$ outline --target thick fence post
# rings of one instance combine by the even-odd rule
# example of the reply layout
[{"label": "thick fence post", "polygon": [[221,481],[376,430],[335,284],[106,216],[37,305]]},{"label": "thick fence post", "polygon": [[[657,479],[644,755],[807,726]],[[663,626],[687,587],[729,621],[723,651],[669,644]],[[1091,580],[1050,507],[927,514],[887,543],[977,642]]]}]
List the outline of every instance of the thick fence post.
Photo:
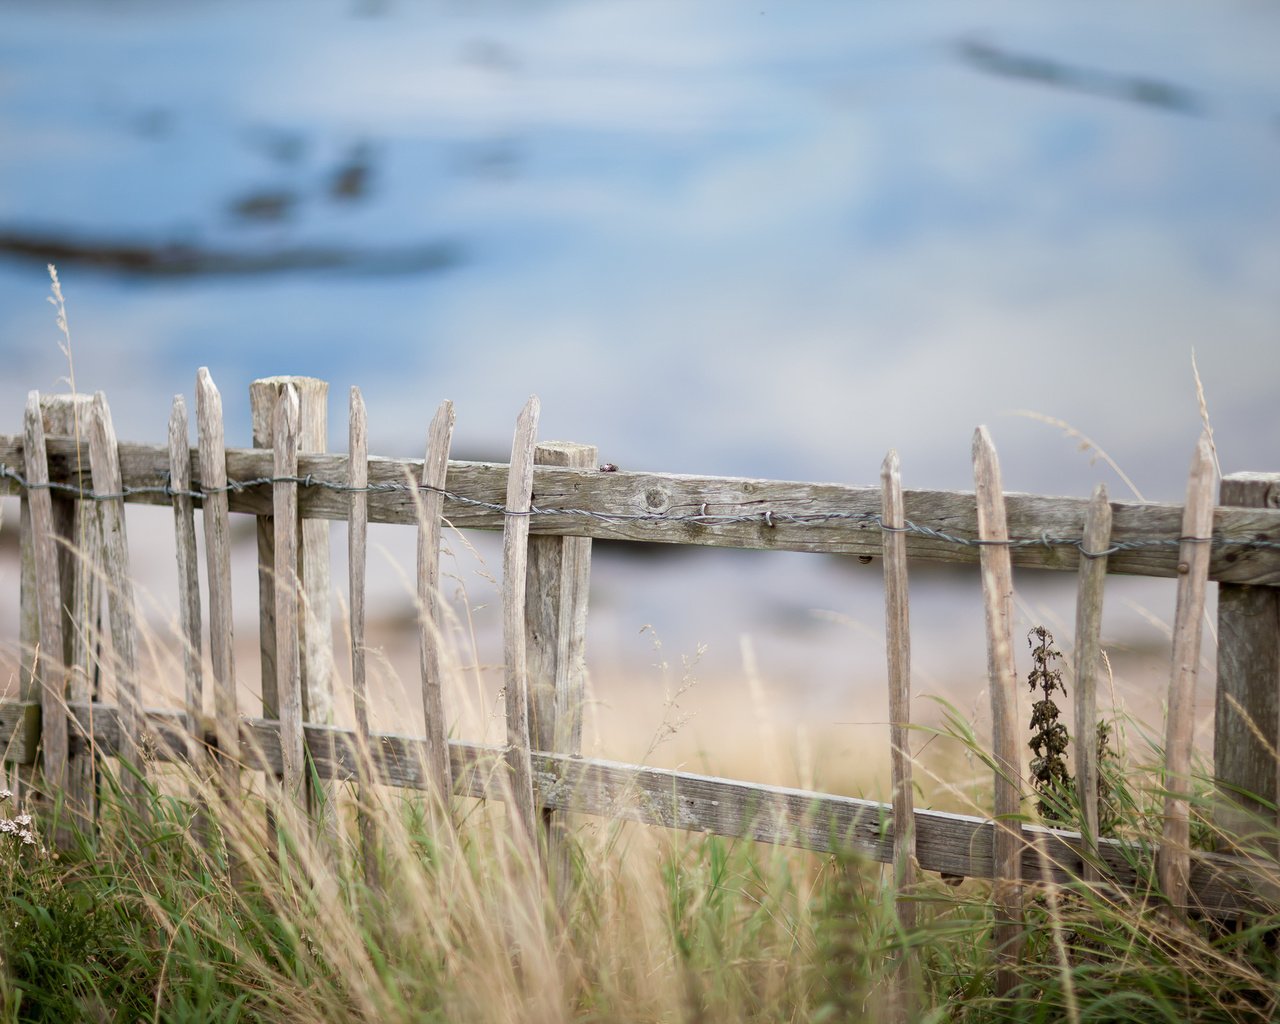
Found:
[{"label": "thick fence post", "polygon": [[[525,603],[531,744],[536,750],[573,756],[581,753],[582,721],[585,686],[585,638],[589,587],[591,538],[530,536]],[[540,817],[551,884],[562,912],[566,907],[573,875],[566,811],[541,807]],[[599,453],[595,446],[565,442],[541,442],[534,448],[534,465],[589,469],[596,467]]]},{"label": "thick fence post", "polygon": [[[52,803],[66,792],[68,769],[67,675],[62,634],[62,600],[58,551],[50,490],[47,452],[38,391],[29,392],[24,415],[24,470],[29,485],[27,493],[31,515],[35,592],[38,610],[38,654],[33,660],[41,708],[41,742],[42,754],[40,790]],[[69,831],[59,824],[54,841],[60,846],[70,845]]]},{"label": "thick fence post", "polygon": [[[1228,838],[1242,840],[1258,830],[1265,803],[1274,803],[1277,792],[1277,750],[1280,735],[1280,586],[1218,584],[1218,639],[1214,747],[1214,776],[1228,802],[1218,809],[1217,826]],[[1219,505],[1267,509],[1280,508],[1280,474],[1246,473],[1229,474],[1220,481]],[[1250,558],[1247,550],[1237,557]]]},{"label": "thick fence post", "polygon": [[[330,586],[329,523],[308,518],[302,522],[296,572],[301,587],[302,605],[298,618],[300,664],[304,722],[326,725],[334,723],[333,655]],[[272,448],[275,407],[287,386],[295,388],[299,404],[297,444],[299,454],[326,451],[328,383],[312,377],[278,376],[255,380],[250,387],[253,445],[258,448]],[[279,718],[280,700],[278,687],[275,609],[275,527],[272,517],[258,517],[260,645],[262,670],[263,715],[268,719]],[[336,835],[335,787],[326,780],[319,795],[324,815],[324,832]]]},{"label": "thick fence post", "polygon": [[1157,877],[1175,918],[1180,915],[1188,902],[1190,871],[1190,831],[1191,759],[1194,724],[1194,699],[1199,667],[1204,606],[1210,560],[1214,510],[1212,451],[1207,433],[1200,437],[1190,469],[1179,553],[1182,570],[1177,589],[1165,748],[1165,806],[1162,842],[1157,855]]},{"label": "thick fence post", "polygon": [[[92,701],[100,697],[101,599],[102,547],[98,511],[92,503],[55,493],[51,495],[54,527],[58,540],[58,558],[61,594],[63,657],[69,673],[67,698],[71,701]],[[92,827],[96,814],[97,785],[95,747],[89,735],[77,735],[69,741],[66,792],[67,808],[78,816],[78,825],[86,832]],[[93,397],[86,394],[41,395],[40,410],[45,435],[71,436],[85,441],[88,437]],[[90,466],[86,463],[76,467],[79,485],[91,490]]]}]

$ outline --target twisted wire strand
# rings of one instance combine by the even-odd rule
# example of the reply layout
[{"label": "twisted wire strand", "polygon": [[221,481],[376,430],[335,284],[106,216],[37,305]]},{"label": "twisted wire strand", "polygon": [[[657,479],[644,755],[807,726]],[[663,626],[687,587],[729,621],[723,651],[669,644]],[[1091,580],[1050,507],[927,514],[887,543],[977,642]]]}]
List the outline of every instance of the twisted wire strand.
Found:
[{"label": "twisted wire strand", "polygon": [[1159,548],[1177,548],[1183,543],[1209,544],[1216,549],[1280,550],[1280,541],[1263,538],[1188,537],[1138,538],[1115,540],[1102,551],[1085,551],[1082,537],[1065,537],[1043,533],[1034,537],[1013,537],[1002,540],[962,536],[909,520],[901,527],[886,526],[880,513],[832,510],[811,512],[760,511],[756,512],[708,513],[708,503],[688,503],[677,508],[697,508],[696,512],[671,512],[610,513],[578,508],[545,508],[533,505],[527,510],[509,510],[500,503],[481,500],[429,485],[388,482],[372,483],[360,487],[318,479],[311,473],[304,476],[265,476],[242,480],[229,480],[225,486],[176,489],[167,482],[162,485],[124,486],[119,492],[103,493],[56,481],[33,484],[13,468],[0,463],[0,479],[8,479],[28,490],[44,489],[87,501],[122,500],[135,495],[156,495],[201,500],[217,494],[241,493],[249,489],[283,483],[343,493],[436,493],[456,504],[501,515],[581,518],[617,525],[651,522],[682,523],[707,526],[754,524],[775,528],[781,525],[810,526],[836,522],[858,522],[888,533],[903,533],[954,545],[973,548],[992,547],[1022,548],[1039,547],[1074,547],[1084,558],[1095,559],[1126,551]]}]

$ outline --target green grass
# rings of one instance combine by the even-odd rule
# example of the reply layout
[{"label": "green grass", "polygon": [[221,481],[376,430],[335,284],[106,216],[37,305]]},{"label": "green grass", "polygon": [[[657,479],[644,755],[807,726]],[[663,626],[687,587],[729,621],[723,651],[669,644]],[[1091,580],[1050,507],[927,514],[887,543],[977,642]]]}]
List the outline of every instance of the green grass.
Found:
[{"label": "green grass", "polygon": [[[835,1021],[892,1019],[898,963],[907,954],[918,962],[917,1020],[1246,1021],[1272,1019],[1280,998],[1276,951],[1280,914],[1274,907],[1231,929],[1206,922],[1169,923],[1141,896],[1100,895],[1077,888],[1027,887],[1027,944],[1022,987],[1008,1000],[995,999],[988,886],[972,879],[954,888],[930,876],[917,892],[920,924],[911,935],[899,930],[886,870],[848,855],[829,856],[583,818],[575,831],[575,883],[563,920],[531,865],[537,858],[514,842],[499,805],[456,800],[445,815],[413,795],[381,790],[380,887],[364,885],[349,794],[344,797],[344,831],[336,845],[312,839],[306,827],[267,832],[262,801],[210,813],[211,844],[200,841],[196,810],[181,780],[168,779],[140,813],[107,791],[99,834],[58,855],[0,833],[0,951],[0,1021]],[[1160,794],[1141,765],[1112,763],[1109,773],[1119,836],[1150,841],[1158,835]],[[1207,798],[1196,802],[1201,843],[1215,842]],[[245,865],[240,886],[230,883],[228,849]],[[963,746],[972,737],[953,728],[946,738]],[[49,826],[53,809],[44,807],[35,824]]]}]

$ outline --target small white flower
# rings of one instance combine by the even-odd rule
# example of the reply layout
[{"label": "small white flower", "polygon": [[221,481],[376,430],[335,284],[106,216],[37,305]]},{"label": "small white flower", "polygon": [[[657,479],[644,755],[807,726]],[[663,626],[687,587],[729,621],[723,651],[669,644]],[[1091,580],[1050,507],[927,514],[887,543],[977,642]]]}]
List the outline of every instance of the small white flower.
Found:
[{"label": "small white flower", "polygon": [[0,800],[7,800],[12,798],[13,794],[9,789],[5,788],[6,789],[0,789]]},{"label": "small white flower", "polygon": [[19,815],[14,819],[18,825],[25,828],[30,827],[32,820],[30,813],[25,813]]},{"label": "small white flower", "polygon": [[15,821],[8,819],[0,819],[0,833],[15,833],[18,829],[17,823]]},{"label": "small white flower", "polygon": [[24,831],[20,833],[20,837],[23,844],[28,845],[35,845],[36,840],[33,834],[29,831]]}]

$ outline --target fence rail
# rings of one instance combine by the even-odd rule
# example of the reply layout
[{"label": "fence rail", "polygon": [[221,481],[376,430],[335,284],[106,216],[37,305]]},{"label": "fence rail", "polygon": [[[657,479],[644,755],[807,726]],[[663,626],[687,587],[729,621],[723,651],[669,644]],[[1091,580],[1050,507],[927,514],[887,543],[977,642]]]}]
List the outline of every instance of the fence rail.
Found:
[{"label": "fence rail", "polygon": [[[531,533],[655,543],[811,552],[878,557],[882,553],[881,488],[848,485],[536,466],[533,479],[534,511],[529,513]],[[1012,562],[1019,567],[1077,571],[1089,499],[1009,493],[1005,495]],[[1169,503],[1113,501],[1107,572],[1172,579],[1179,576],[1182,506]],[[1218,507],[1214,511],[1209,580],[1242,584],[1280,585],[1280,509]],[[908,557],[927,561],[978,564],[980,546],[973,492],[905,489],[903,493]],[[452,525],[466,529],[503,529],[508,466],[498,463],[449,461],[443,513]],[[368,462],[368,516],[371,523],[418,525],[417,503],[424,460],[372,458]],[[346,522],[350,504],[350,460],[345,455],[301,453],[298,458],[299,508],[303,518]],[[226,449],[227,498],[230,511],[260,516],[272,515],[273,456],[268,449]],[[173,498],[168,448],[122,442],[119,447],[125,502],[170,506]],[[50,481],[68,496],[92,496],[87,446],[69,437],[46,437]],[[0,435],[0,494],[22,493],[23,438]],[[198,508],[204,497],[197,454],[191,454],[192,495]]]},{"label": "fence rail", "polygon": [[[1190,715],[1207,583],[1221,582],[1215,772],[1223,791],[1256,794],[1238,810],[1256,814],[1277,791],[1274,751],[1280,738],[1275,692],[1280,666],[1275,610],[1280,580],[1280,476],[1243,474],[1225,479],[1216,508],[1206,439],[1201,439],[1184,505],[1081,499],[1003,493],[994,445],[982,427],[974,437],[975,492],[902,490],[896,453],[886,458],[879,487],[628,472],[596,464],[595,448],[536,441],[539,406],[532,398],[518,419],[509,464],[449,460],[454,411],[444,402],[431,423],[424,460],[367,457],[364,401],[351,389],[351,456],[324,453],[327,384],[307,378],[270,378],[253,384],[254,449],[225,449],[220,397],[206,369],[197,375],[197,447],[190,447],[185,402],[175,399],[168,446],[116,443],[105,396],[29,396],[22,435],[0,436],[0,492],[23,499],[20,699],[0,702],[0,750],[40,792],[62,798],[81,826],[93,824],[93,773],[104,755],[128,764],[126,795],[140,800],[151,761],[179,759],[214,766],[222,799],[236,800],[245,768],[275,779],[274,807],[310,811],[314,828],[336,834],[331,787],[339,782],[503,799],[520,839],[538,848],[558,891],[569,876],[569,813],[598,815],[825,851],[847,847],[894,867],[901,921],[909,928],[918,870],[993,879],[998,992],[1016,983],[1025,883],[1052,880],[1131,890],[1171,909],[1234,918],[1275,897],[1275,858],[1189,850]],[[623,764],[580,756],[591,539],[830,553],[884,559],[894,805]],[[1077,736],[1092,735],[1104,575],[1121,573],[1178,579],[1178,619],[1172,655],[1163,842],[1146,846],[1096,835],[1096,750],[1078,743],[1082,834],[1027,825],[1013,710],[1019,685],[1012,657],[1012,565],[1079,573],[1075,662],[1084,701],[1077,707]],[[990,819],[915,809],[911,784],[908,558],[979,565],[986,612],[995,807]],[[503,630],[507,741],[501,748],[448,739],[441,690],[440,530],[445,519],[455,527],[503,531]],[[416,526],[424,721],[417,737],[370,731],[363,654],[366,527],[369,522]],[[136,624],[125,540],[125,502],[174,508],[185,657],[182,710],[142,710],[134,652]],[[230,513],[257,518],[262,718],[240,717],[233,650],[229,547]],[[356,729],[334,725],[326,520],[350,523],[349,598]],[[103,704],[91,679],[101,604],[109,618],[119,704]],[[194,523],[197,508],[204,528],[211,674],[203,677]],[[366,874],[375,874],[373,820],[359,817]],[[215,715],[200,717],[210,688]]]},{"label": "fence rail", "polygon": [[[531,755],[536,800],[545,809],[624,819],[648,825],[744,838],[818,852],[851,851],[879,863],[893,863],[893,807],[881,802],[534,750]],[[958,878],[993,878],[993,825],[990,818],[922,809],[913,810],[918,869]],[[1233,920],[1271,897],[1264,868],[1238,856],[1194,851],[1189,881],[1200,913]],[[1087,852],[1079,832],[1021,824],[1020,864],[1023,881],[1067,883],[1082,878]],[[436,786],[423,738],[375,732],[370,737],[372,779],[399,788],[429,792]],[[455,795],[504,800],[505,747],[450,740],[448,746]],[[319,777],[345,782],[360,782],[365,768],[356,731],[309,724],[305,726],[307,750]],[[1105,838],[1098,840],[1097,866],[1113,887],[1160,898],[1154,887],[1155,850]],[[33,702],[4,702],[0,704],[0,735],[11,743],[7,757],[17,764],[33,764],[39,739],[39,705]],[[279,722],[248,718],[239,727],[243,769],[282,773]],[[122,737],[117,707],[106,704],[71,704],[74,728],[87,734],[92,719],[94,739],[102,756],[117,756]],[[147,709],[146,718],[156,760],[180,760],[186,719],[174,709]],[[210,722],[204,740],[216,751],[216,735]]]}]

